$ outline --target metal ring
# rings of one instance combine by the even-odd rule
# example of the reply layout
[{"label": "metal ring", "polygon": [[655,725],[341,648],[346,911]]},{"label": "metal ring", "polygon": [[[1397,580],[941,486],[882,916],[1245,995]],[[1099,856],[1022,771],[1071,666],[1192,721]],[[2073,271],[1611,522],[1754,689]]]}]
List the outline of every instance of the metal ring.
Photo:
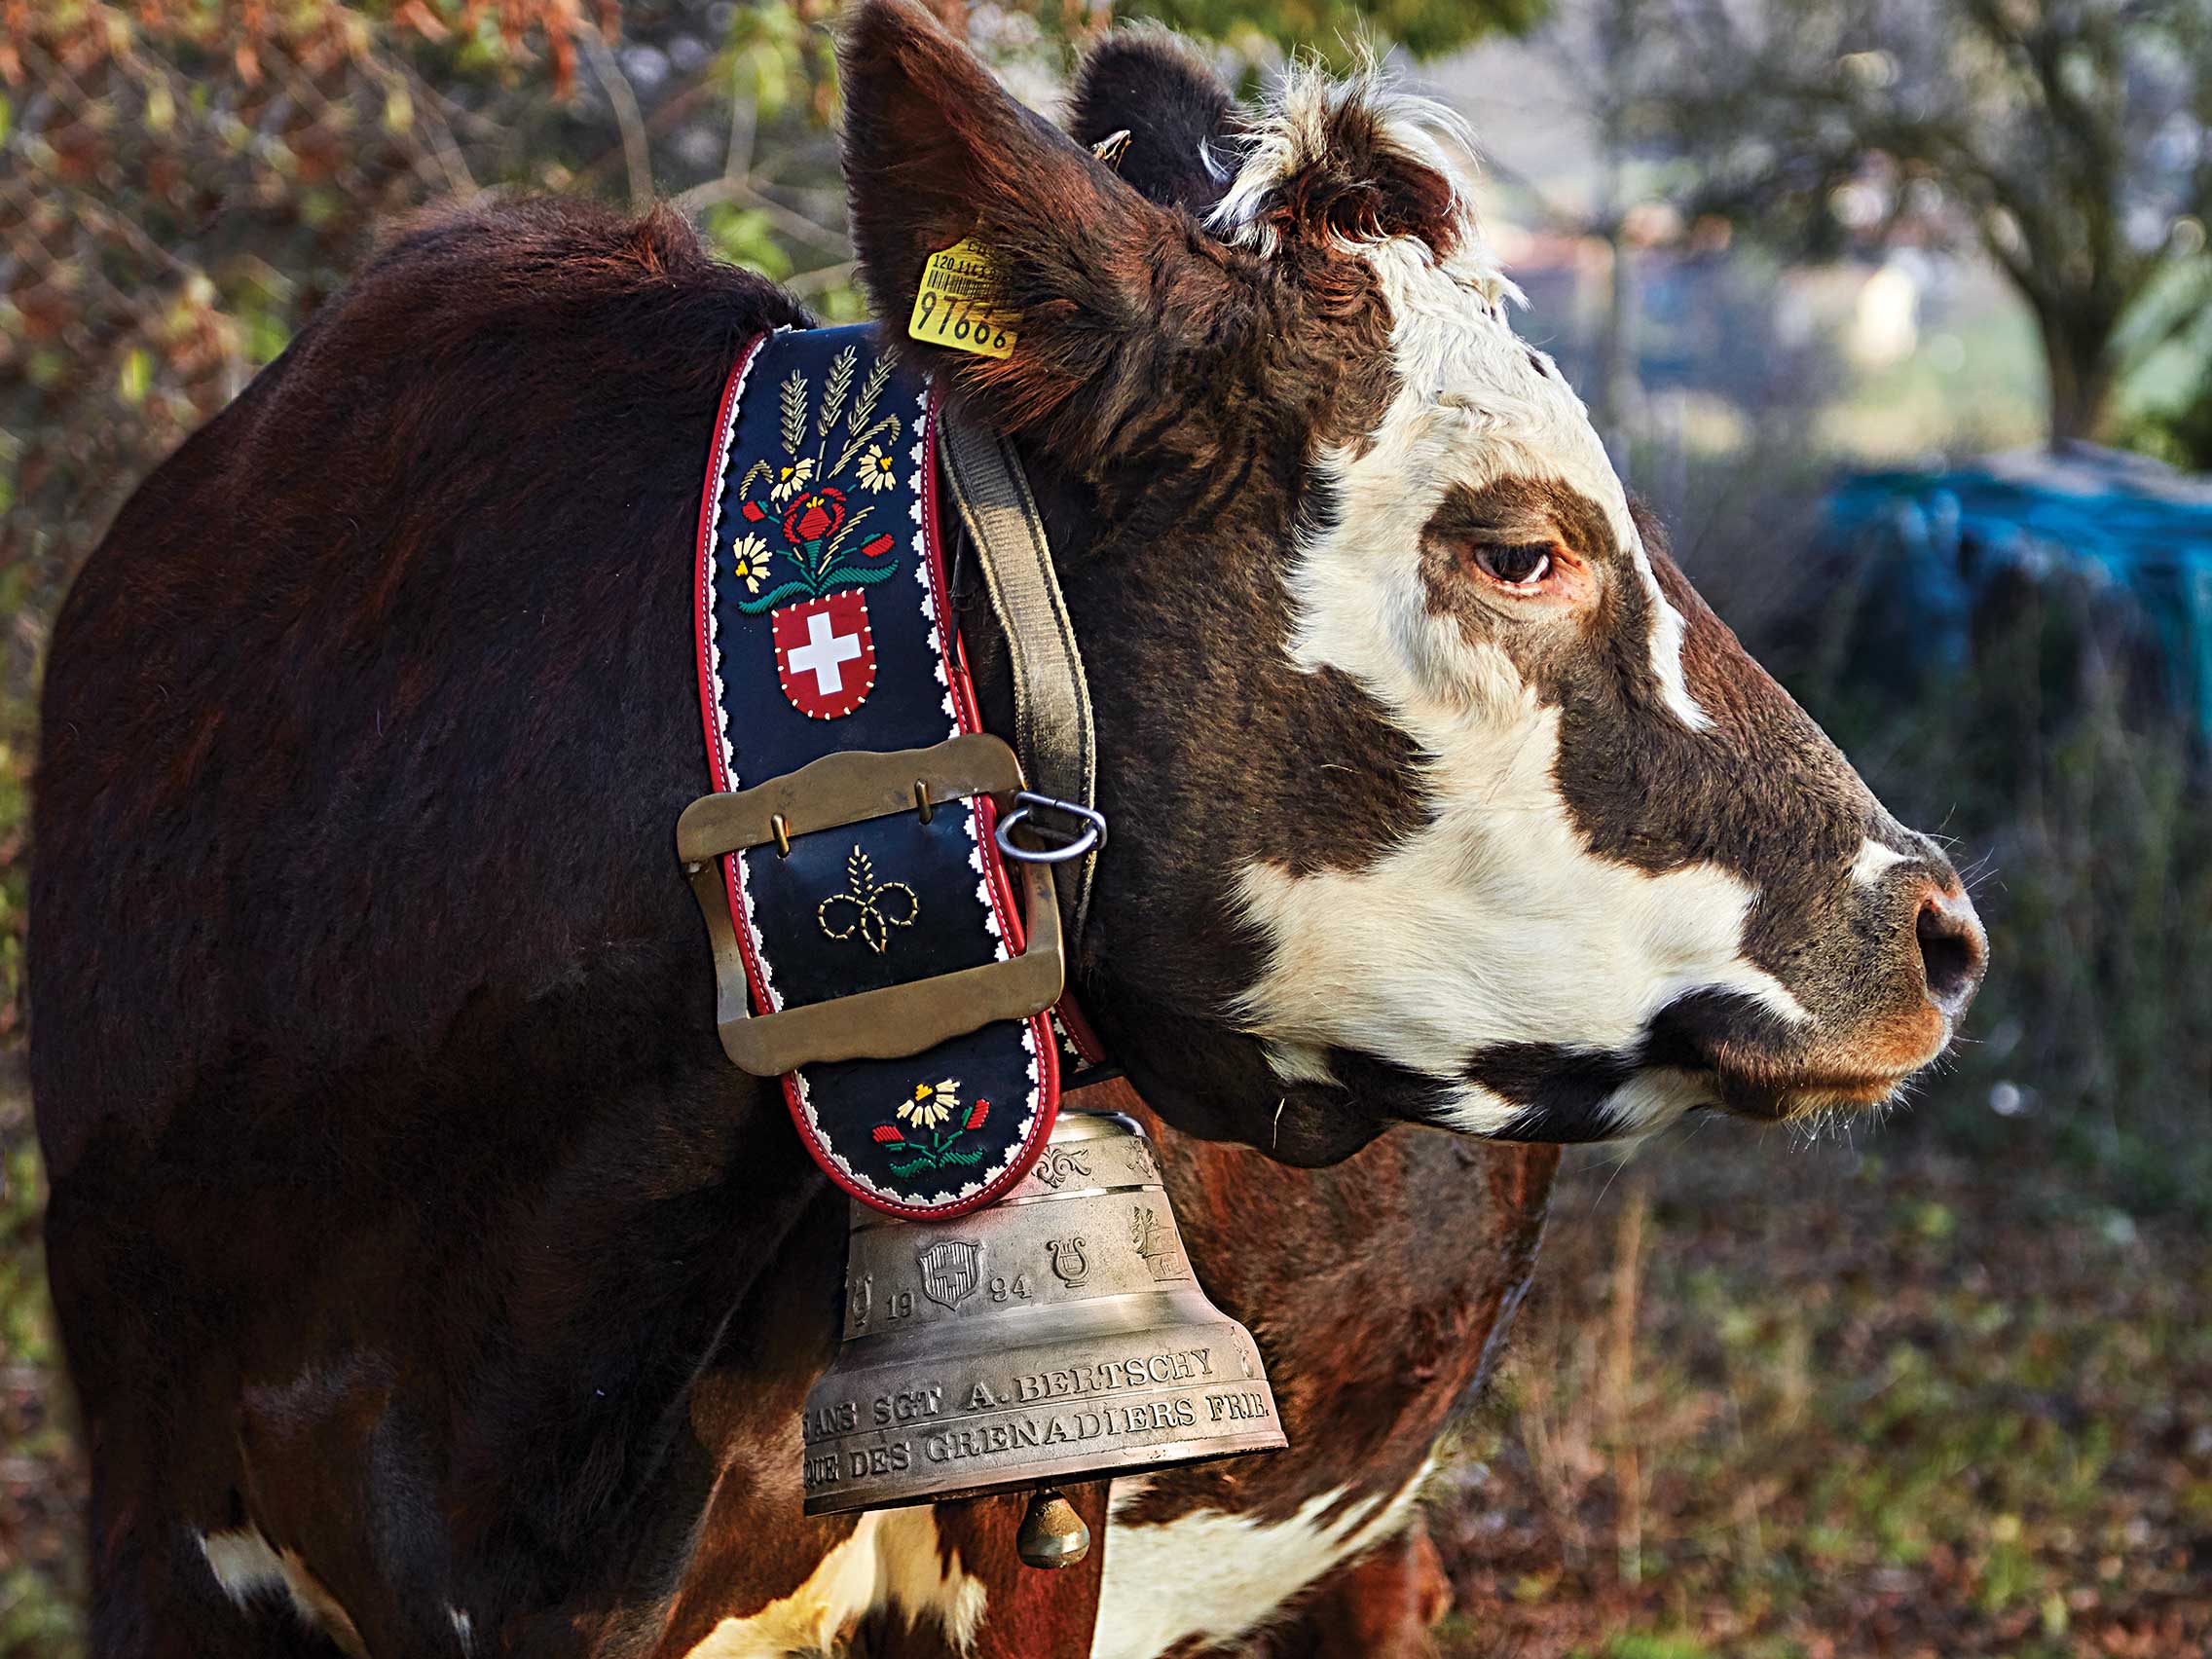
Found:
[{"label": "metal ring", "polygon": [[[1107,838],[1107,821],[1101,813],[1080,804],[1025,791],[1015,793],[1016,808],[1000,819],[993,833],[997,845],[1004,857],[1020,863],[1053,865],[1074,861],[1103,847]],[[1016,826],[1032,819],[1033,809],[1060,813],[1081,821],[1084,827],[1080,833],[1060,845],[1038,851],[1015,846],[1009,835]]]}]

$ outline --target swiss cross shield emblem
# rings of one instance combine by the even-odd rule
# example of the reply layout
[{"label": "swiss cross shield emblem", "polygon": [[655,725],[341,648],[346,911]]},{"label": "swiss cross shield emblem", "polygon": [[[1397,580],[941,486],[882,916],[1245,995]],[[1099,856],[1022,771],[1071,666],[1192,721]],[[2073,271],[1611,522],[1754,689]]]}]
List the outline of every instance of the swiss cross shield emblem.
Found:
[{"label": "swiss cross shield emblem", "polygon": [[849,588],[773,610],[771,620],[779,682],[790,703],[811,718],[826,719],[847,716],[864,702],[875,682],[876,663],[865,593]]},{"label": "swiss cross shield emblem", "polygon": [[946,1239],[934,1242],[916,1253],[922,1287],[927,1296],[949,1309],[958,1308],[962,1302],[976,1291],[979,1281],[979,1244],[968,1240]]}]

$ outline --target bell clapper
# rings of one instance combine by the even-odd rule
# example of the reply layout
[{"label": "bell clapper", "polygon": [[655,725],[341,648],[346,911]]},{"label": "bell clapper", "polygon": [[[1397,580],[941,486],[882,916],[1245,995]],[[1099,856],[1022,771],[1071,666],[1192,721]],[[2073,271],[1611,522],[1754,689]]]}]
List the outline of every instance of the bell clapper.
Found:
[{"label": "bell clapper", "polygon": [[1058,1489],[1047,1486],[1034,1490],[1017,1534],[1017,1553],[1025,1566],[1046,1570],[1077,1566],[1088,1557],[1091,1543],[1090,1530]]}]

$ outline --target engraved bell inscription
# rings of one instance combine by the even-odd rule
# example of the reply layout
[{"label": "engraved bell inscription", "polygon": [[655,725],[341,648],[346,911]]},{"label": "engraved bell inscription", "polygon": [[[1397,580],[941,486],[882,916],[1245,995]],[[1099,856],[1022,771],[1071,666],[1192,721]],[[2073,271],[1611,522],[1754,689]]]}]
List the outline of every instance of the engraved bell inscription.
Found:
[{"label": "engraved bell inscription", "polygon": [[849,1241],[845,1334],[838,1357],[810,1393],[804,1421],[806,1511],[811,1514],[901,1505],[1281,1448],[1285,1442],[1258,1351],[1247,1331],[1211,1305],[1192,1274],[1150,1145],[1134,1122],[1115,1114],[1064,1111],[1039,1165],[1002,1201],[951,1224],[909,1223],[855,1205]]}]

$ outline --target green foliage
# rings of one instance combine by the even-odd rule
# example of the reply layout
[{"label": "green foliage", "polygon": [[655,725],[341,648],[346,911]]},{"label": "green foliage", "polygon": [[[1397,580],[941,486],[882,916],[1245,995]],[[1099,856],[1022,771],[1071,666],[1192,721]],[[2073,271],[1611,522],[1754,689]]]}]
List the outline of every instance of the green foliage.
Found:
[{"label": "green foliage", "polygon": [[[78,1514],[84,1488],[66,1409],[45,1276],[39,1230],[45,1193],[28,1120],[28,1100],[5,1060],[0,1060],[0,1655],[7,1659],[72,1659],[81,1649],[78,1608],[83,1595]],[[19,885],[10,883],[9,901],[19,903]],[[0,801],[0,812],[20,804],[18,797]]]},{"label": "green foliage", "polygon": [[792,276],[793,261],[765,212],[729,203],[718,203],[701,214],[700,226],[719,254],[729,261],[752,268],[779,280]]},{"label": "green foliage", "polygon": [[1704,1642],[1690,1636],[1653,1633],[1625,1633],[1606,1642],[1604,1659],[1714,1659],[1714,1650]]},{"label": "green foliage", "polygon": [[1340,63],[1350,55],[1346,49],[1363,39],[1401,46],[1417,59],[1443,56],[1491,32],[1527,30],[1547,11],[1547,0],[1382,0],[1372,5],[1349,0],[1279,0],[1258,8],[1233,0],[1134,0],[1121,9],[1124,16],[1151,18],[1185,31],[1234,44],[1259,38],[1287,50],[1311,49]]}]

